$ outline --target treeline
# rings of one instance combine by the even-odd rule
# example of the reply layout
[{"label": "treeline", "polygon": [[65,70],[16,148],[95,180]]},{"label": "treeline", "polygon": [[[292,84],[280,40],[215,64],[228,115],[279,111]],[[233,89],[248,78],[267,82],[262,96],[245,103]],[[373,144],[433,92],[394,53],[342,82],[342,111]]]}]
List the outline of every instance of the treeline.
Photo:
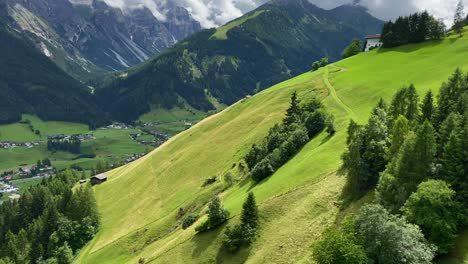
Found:
[{"label": "treeline", "polygon": [[277,124],[270,130],[268,135],[261,144],[254,144],[244,159],[251,171],[251,175],[253,180],[258,182],[270,176],[279,168],[300,151],[303,146],[326,128],[330,136],[336,132],[333,123],[333,116],[329,115],[325,112],[321,103],[318,99],[314,98],[311,101],[301,105],[296,92],[294,92],[291,98],[291,103],[281,124]]},{"label": "treeline", "polygon": [[394,22],[390,21],[384,24],[381,35],[381,39],[384,47],[387,48],[395,47],[412,43],[420,43],[432,39],[440,39],[444,37],[446,29],[445,24],[435,18],[426,11],[420,13],[416,13],[409,16],[404,16],[400,17]]},{"label": "treeline", "polygon": [[48,139],[47,146],[48,151],[54,152],[57,151],[63,151],[72,153],[76,154],[80,154],[81,152],[81,141],[77,138],[73,138],[69,140],[62,140]]},{"label": "treeline", "polygon": [[[432,92],[428,92],[421,101],[414,85],[397,91],[389,107],[382,99],[372,112],[367,125],[361,126],[352,121],[348,129],[348,147],[343,156],[343,170],[347,172],[346,194],[353,198],[358,198],[376,187],[376,205],[371,205],[364,208],[352,225],[356,232],[343,230],[339,232],[329,231],[319,246],[328,249],[329,257],[343,256],[330,244],[332,240],[351,243],[349,250],[361,251],[365,257],[379,263],[430,263],[435,254],[446,254],[453,247],[455,238],[459,228],[468,225],[468,144],[468,75],[457,69],[447,82],[443,84],[436,101]],[[385,241],[385,247],[377,246],[377,241]],[[363,217],[369,221],[360,221]],[[369,211],[374,211],[371,218]],[[365,263],[349,261],[348,263]],[[367,231],[372,227],[375,231]]]},{"label": "treeline", "polygon": [[99,217],[93,191],[89,185],[82,186],[75,190],[71,189],[81,177],[73,171],[65,171],[52,178],[44,179],[40,185],[31,188],[24,193],[18,201],[7,201],[0,206],[0,263],[15,263],[19,264],[30,263],[56,263],[63,264],[72,263],[73,257],[97,232],[99,225]]}]

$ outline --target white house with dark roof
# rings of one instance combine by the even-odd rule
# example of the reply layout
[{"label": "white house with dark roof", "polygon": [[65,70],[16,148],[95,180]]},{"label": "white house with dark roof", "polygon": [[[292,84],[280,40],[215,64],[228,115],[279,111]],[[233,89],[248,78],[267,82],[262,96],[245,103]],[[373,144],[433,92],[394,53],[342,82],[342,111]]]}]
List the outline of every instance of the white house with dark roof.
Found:
[{"label": "white house with dark roof", "polygon": [[381,36],[380,34],[376,34],[374,35],[370,35],[366,36],[366,40],[365,51],[366,52],[370,51],[372,49],[377,48],[382,46],[383,44],[381,40]]}]

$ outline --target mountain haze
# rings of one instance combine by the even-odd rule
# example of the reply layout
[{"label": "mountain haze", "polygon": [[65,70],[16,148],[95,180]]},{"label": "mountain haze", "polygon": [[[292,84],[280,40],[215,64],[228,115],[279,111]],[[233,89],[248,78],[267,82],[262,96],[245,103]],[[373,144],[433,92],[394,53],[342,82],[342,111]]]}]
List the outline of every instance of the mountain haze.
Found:
[{"label": "mountain haze", "polygon": [[118,120],[131,121],[155,107],[169,108],[188,104],[200,110],[210,110],[214,108],[208,97],[212,96],[222,103],[229,105],[249,94],[253,94],[279,82],[309,70],[312,62],[326,56],[332,61],[338,60],[343,50],[353,38],[362,38],[367,34],[379,32],[383,22],[368,14],[363,8],[349,5],[331,10],[325,10],[317,7],[305,0],[296,1],[288,0],[274,0],[247,14],[217,29],[208,29],[193,35],[144,64],[135,68],[107,83],[97,90],[97,96],[107,110]]}]

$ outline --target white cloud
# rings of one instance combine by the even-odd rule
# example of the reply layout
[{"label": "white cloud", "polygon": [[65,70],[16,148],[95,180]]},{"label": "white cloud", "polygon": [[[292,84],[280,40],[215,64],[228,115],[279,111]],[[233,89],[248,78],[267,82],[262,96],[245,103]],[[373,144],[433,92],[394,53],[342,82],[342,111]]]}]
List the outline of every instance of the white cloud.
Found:
[{"label": "white cloud", "polygon": [[147,7],[153,14],[157,19],[161,21],[165,21],[166,19],[163,6],[158,5],[156,1],[150,0],[101,0],[103,1],[108,5],[114,7],[122,9],[134,9],[138,8]]},{"label": "white cloud", "polygon": [[[149,8],[158,19],[163,20],[168,4],[175,4],[186,8],[192,15],[197,20],[206,28],[215,27],[234,19],[268,1],[269,0],[102,0],[112,6],[123,8],[135,8],[145,6]],[[438,18],[443,19],[447,24],[451,24],[454,11],[458,0],[361,0],[357,2],[368,8],[370,13],[375,16],[384,20],[393,19],[401,15],[407,15],[413,12],[418,11],[427,10]],[[356,0],[308,0],[323,8],[329,9],[346,3],[356,2]],[[466,8],[468,6],[468,0],[464,0]]]}]

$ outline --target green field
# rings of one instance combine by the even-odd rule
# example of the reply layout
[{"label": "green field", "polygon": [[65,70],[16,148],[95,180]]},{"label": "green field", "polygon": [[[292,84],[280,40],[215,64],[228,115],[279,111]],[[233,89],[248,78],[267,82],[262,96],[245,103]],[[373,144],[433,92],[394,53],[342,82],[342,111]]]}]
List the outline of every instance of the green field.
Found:
[{"label": "green field", "polygon": [[19,147],[11,149],[0,149],[0,171],[14,170],[25,165],[33,165],[39,160],[49,158],[57,169],[64,169],[69,167],[75,165],[88,169],[95,165],[98,159],[108,159],[111,163],[118,162],[122,162],[128,155],[147,152],[151,150],[149,147],[140,145],[131,139],[130,134],[138,133],[138,130],[130,129],[113,129],[103,128],[92,131],[89,130],[87,125],[75,123],[63,122],[45,122],[34,116],[28,115],[23,115],[23,120],[29,120],[34,128],[40,130],[42,136],[38,136],[29,128],[29,124],[18,123],[6,125],[0,125],[0,141],[28,142],[35,141],[47,141],[47,135],[54,134],[63,134],[67,135],[92,133],[97,139],[85,142],[82,145],[82,154],[89,155],[95,154],[97,159],[86,157],[69,153],[62,152],[52,153],[48,151],[45,143],[33,148]]},{"label": "green field", "polygon": [[25,192],[29,187],[37,185],[43,180],[39,178],[32,178],[30,179],[26,179],[14,180],[9,183],[11,184],[19,188],[20,188],[19,194],[21,194]]},{"label": "green field", "polygon": [[[429,90],[436,91],[457,66],[468,71],[468,61],[460,59],[468,55],[468,37],[460,38],[450,37],[442,41],[436,41],[389,50],[377,50],[348,59],[312,73],[307,73],[266,90],[251,98],[240,101],[219,114],[209,117],[189,130],[178,135],[146,157],[128,165],[109,172],[109,181],[95,188],[96,197],[102,218],[102,228],[94,240],[81,251],[76,263],[137,263],[141,257],[148,263],[312,263],[310,247],[324,229],[343,217],[337,206],[345,178],[335,173],[341,163],[340,158],[345,146],[346,128],[351,117],[363,124],[379,98],[389,101],[397,89],[414,82],[421,96]],[[315,94],[322,98],[329,112],[335,114],[337,133],[332,137],[322,134],[306,145],[302,151],[267,180],[255,185],[240,172],[238,164],[252,143],[259,142],[266,134],[271,126],[281,120],[293,91],[297,91],[302,99]],[[259,203],[260,223],[259,236],[253,246],[234,255],[229,254],[220,249],[224,227],[205,234],[196,235],[193,227],[184,231],[176,227],[176,215],[180,207],[201,211],[212,194],[221,190],[222,182],[203,188],[202,183],[207,177],[224,175],[229,169],[238,177],[238,184],[221,195],[224,204],[231,213],[230,225],[237,223],[242,203],[249,191],[254,192]]]},{"label": "green field", "polygon": [[234,28],[235,28],[241,25],[247,21],[256,17],[266,11],[264,10],[260,10],[262,11],[257,11],[249,16],[244,16],[241,18],[233,21],[223,26],[218,28],[216,32],[210,37],[215,38],[216,38],[220,40],[227,40],[228,38],[227,33]]},{"label": "green field", "polygon": [[159,123],[156,125],[145,128],[150,129],[165,133],[172,136],[184,130],[185,130],[185,122],[195,123],[206,117],[207,113],[194,109],[190,109],[190,111],[176,107],[169,110],[157,108],[148,113],[141,116],[139,121],[144,122]]},{"label": "green field", "polygon": [[29,115],[23,115],[22,120],[29,120],[34,129],[35,130],[39,130],[41,132],[41,136],[37,135],[30,129],[28,124],[24,124],[18,123],[6,125],[0,125],[0,141],[28,142],[32,141],[41,140],[47,140],[47,135],[54,134],[66,134],[64,135],[83,134],[88,133],[89,130],[87,125],[75,123],[65,122],[50,121],[46,122],[42,120],[35,116]]}]

